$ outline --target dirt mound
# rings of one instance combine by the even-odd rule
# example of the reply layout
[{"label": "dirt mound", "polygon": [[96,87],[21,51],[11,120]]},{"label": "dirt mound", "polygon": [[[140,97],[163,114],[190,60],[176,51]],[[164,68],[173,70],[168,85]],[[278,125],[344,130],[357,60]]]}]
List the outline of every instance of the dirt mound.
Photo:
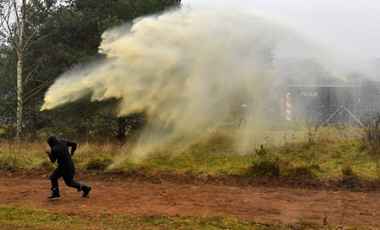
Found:
[{"label": "dirt mound", "polygon": [[200,216],[209,215],[220,215],[252,220],[294,222],[301,219],[322,224],[324,218],[327,218],[327,224],[349,226],[365,225],[380,228],[380,186],[378,181],[366,181],[320,180],[312,178],[268,178],[262,177],[246,179],[237,177],[203,177],[191,175],[181,176],[170,174],[162,174],[150,177],[138,174],[129,175],[116,171],[104,173],[96,171],[77,172],[75,179],[79,181],[94,186],[89,198],[84,198],[74,189],[65,186],[63,180],[60,180],[61,197],[53,200],[45,198],[50,194],[50,185],[49,176],[52,170],[44,168],[38,169],[6,169],[0,170],[0,204],[7,205],[26,205],[31,203],[44,210],[71,212],[91,210],[96,211],[105,211],[116,213],[156,214],[176,215],[176,214]]}]

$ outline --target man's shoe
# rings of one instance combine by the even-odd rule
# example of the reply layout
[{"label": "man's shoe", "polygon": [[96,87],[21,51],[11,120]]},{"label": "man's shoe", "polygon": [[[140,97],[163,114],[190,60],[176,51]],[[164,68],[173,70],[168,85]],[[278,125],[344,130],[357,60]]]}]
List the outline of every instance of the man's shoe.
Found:
[{"label": "man's shoe", "polygon": [[46,198],[50,198],[48,199],[52,198],[55,198],[60,197],[59,189],[57,188],[52,189],[54,188],[50,189],[54,192]]},{"label": "man's shoe", "polygon": [[91,186],[84,185],[82,186],[83,194],[82,196],[85,197],[88,195],[92,188]]},{"label": "man's shoe", "polygon": [[46,198],[55,198],[60,197],[60,194],[59,193],[57,194],[54,193],[50,195]]},{"label": "man's shoe", "polygon": [[80,189],[79,187],[78,192],[81,191],[83,191],[83,195],[81,196],[85,197],[87,196],[92,188],[91,186],[83,185],[85,184],[80,184]]}]

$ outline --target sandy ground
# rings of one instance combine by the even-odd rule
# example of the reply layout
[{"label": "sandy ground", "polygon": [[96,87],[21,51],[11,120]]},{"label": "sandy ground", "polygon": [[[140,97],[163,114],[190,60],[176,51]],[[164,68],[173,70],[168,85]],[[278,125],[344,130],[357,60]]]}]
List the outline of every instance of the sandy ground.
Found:
[{"label": "sandy ground", "polygon": [[378,182],[367,183],[335,181],[326,181],[303,178],[255,178],[247,180],[232,177],[220,178],[212,178],[178,177],[171,175],[163,175],[156,177],[150,177],[134,175],[128,176],[115,172],[103,174],[92,172],[78,172],[74,179],[94,187],[88,198],[84,198],[75,189],[67,187],[60,178],[61,198],[47,199],[46,197],[51,194],[49,176],[52,170],[42,169],[25,170],[3,169],[0,172],[0,205],[21,206],[33,204],[38,208],[50,211],[66,212],[89,211],[106,211],[112,213],[158,214],[173,215],[177,214],[198,216],[217,215],[234,217],[242,219],[266,221],[279,221],[289,223],[303,220],[322,224],[325,217],[327,225],[356,226],[365,225],[380,229],[380,186]]}]

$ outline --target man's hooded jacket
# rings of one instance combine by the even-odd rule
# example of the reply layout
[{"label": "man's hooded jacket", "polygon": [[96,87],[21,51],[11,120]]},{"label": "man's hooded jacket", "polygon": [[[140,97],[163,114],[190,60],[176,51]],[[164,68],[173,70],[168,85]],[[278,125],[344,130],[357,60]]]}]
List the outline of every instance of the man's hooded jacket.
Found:
[{"label": "man's hooded jacket", "polygon": [[47,141],[50,147],[51,147],[51,151],[48,155],[50,159],[53,163],[57,161],[59,167],[63,169],[71,169],[75,168],[74,163],[69,152],[68,146],[69,147],[71,147],[71,154],[74,154],[75,151],[77,146],[77,143],[71,141],[59,140],[57,136],[53,134],[51,134],[47,139]]}]

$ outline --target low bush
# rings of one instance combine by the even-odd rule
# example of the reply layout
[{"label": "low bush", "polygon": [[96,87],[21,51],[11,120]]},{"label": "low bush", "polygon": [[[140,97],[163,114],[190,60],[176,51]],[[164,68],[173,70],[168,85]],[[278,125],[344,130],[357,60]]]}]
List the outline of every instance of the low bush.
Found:
[{"label": "low bush", "polygon": [[251,166],[248,169],[247,176],[256,176],[254,175],[263,176],[279,176],[280,174],[280,168],[278,158],[272,159],[264,158],[266,159],[261,159],[258,161],[257,162],[253,161]]},{"label": "low bush", "polygon": [[345,164],[344,166],[343,164],[342,172],[342,176],[344,181],[347,181],[351,180],[359,178],[358,177],[358,175],[354,172],[349,164]]},{"label": "low bush", "polygon": [[102,157],[98,156],[93,156],[95,157],[91,157],[85,164],[87,169],[101,170],[105,170],[110,166],[113,161],[111,157],[105,156]]},{"label": "low bush", "polygon": [[315,169],[319,169],[319,165],[315,164],[316,165],[306,165],[302,164],[304,165],[299,165],[292,167],[291,168],[286,171],[288,171],[287,175],[292,176],[309,176],[314,177],[315,175],[314,171]]}]

